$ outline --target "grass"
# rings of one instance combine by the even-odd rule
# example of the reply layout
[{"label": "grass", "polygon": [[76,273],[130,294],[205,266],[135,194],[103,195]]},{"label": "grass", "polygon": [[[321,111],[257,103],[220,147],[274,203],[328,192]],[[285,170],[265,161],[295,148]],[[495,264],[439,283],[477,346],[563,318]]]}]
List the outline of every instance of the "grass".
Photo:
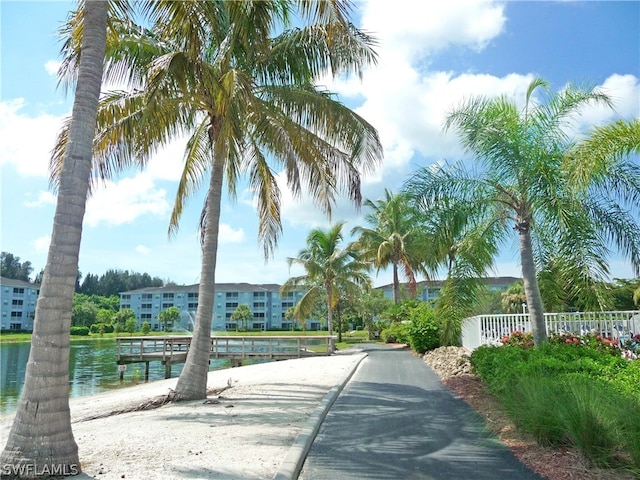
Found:
[{"label": "grass", "polygon": [[[228,331],[212,332],[213,336],[319,336],[327,335],[327,331],[248,331],[242,332]],[[335,344],[338,349],[343,349],[355,344],[362,343],[367,341],[367,331],[355,331],[342,334],[343,341]],[[0,344],[6,343],[31,342],[31,333],[2,333],[0,336]],[[100,338],[122,338],[130,336],[143,336],[142,332],[136,332],[132,334],[121,332],[116,335],[115,333],[105,333],[101,336],[98,334],[92,334],[88,336],[72,336],[71,341]],[[146,336],[174,336],[191,334],[191,332],[180,331],[176,332],[152,331]]]}]

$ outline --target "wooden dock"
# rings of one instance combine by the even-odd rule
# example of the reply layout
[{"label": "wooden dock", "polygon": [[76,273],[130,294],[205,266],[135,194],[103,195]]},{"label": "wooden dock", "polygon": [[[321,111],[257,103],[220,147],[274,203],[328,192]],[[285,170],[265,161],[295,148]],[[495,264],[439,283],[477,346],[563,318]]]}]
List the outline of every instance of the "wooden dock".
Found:
[{"label": "wooden dock", "polygon": [[[246,359],[264,359],[279,360],[331,354],[331,339],[335,340],[335,336],[316,335],[312,336],[211,336],[210,358],[229,358],[233,367],[241,364]],[[161,337],[145,336],[143,337],[129,337],[117,338],[117,356],[116,361],[118,365],[125,365],[133,363],[145,363],[145,380],[148,380],[149,370],[149,362],[154,361],[161,361],[165,366],[165,378],[171,378],[171,365],[185,362],[191,341],[191,336],[171,336]],[[122,379],[125,366],[120,370]]]}]

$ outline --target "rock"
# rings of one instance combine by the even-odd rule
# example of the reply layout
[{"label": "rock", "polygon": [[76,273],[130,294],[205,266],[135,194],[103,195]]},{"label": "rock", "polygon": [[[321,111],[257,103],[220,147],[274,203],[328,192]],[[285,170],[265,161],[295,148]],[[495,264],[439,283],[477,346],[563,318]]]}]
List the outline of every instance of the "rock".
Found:
[{"label": "rock", "polygon": [[441,379],[446,379],[453,376],[457,376],[471,373],[471,367],[467,351],[461,347],[449,346],[435,349],[425,353],[423,357],[424,361],[439,375]]}]

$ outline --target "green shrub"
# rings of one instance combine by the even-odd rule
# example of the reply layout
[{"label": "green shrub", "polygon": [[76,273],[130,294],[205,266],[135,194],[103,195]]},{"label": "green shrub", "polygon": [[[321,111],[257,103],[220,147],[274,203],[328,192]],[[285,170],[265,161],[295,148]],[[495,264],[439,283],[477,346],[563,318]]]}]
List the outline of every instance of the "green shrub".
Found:
[{"label": "green shrub", "polygon": [[107,333],[113,333],[114,329],[114,325],[109,323],[95,323],[90,326],[90,331],[92,334]]},{"label": "green shrub", "polygon": [[141,328],[141,332],[145,335],[149,334],[151,330],[151,325],[147,321],[143,322]]},{"label": "green shrub", "polygon": [[400,322],[392,322],[389,326],[383,329],[380,334],[382,340],[386,343],[409,343],[408,324]]},{"label": "green shrub", "polygon": [[539,443],[546,445],[575,445],[593,465],[610,466],[621,464],[628,468],[640,469],[640,362],[615,357],[597,344],[577,344],[572,342],[556,342],[538,347],[505,346],[477,348],[471,355],[472,368],[498,398],[519,428],[532,434]]},{"label": "green shrub", "polygon": [[134,333],[136,330],[137,326],[137,322],[135,318],[128,318],[125,323],[125,331],[129,333]]},{"label": "green shrub", "polygon": [[408,330],[409,344],[414,351],[421,354],[429,350],[435,349],[440,346],[440,323],[436,318],[434,310],[426,304],[422,303],[411,310],[410,315],[411,321],[408,326]]},{"label": "green shrub", "polygon": [[70,330],[70,334],[72,335],[79,336],[88,336],[90,331],[89,327],[83,326],[72,326]]}]

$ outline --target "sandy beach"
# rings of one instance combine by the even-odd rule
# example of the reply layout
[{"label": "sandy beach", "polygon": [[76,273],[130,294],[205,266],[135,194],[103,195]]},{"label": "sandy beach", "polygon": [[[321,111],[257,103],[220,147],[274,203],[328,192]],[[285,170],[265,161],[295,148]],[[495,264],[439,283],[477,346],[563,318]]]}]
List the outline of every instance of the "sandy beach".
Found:
[{"label": "sandy beach", "polygon": [[[114,414],[110,413],[130,409],[167,393],[175,386],[177,379],[164,380],[91,396],[72,399],[70,403],[74,435],[79,448],[82,474],[72,478],[105,480],[126,479],[143,480],[162,479],[271,479],[278,473],[298,436],[331,389],[345,382],[366,355],[358,350],[352,350],[329,357],[318,357],[272,362],[209,372],[208,389],[222,389],[230,383],[231,387],[207,400],[170,404],[151,410]],[[0,418],[0,437],[4,446],[14,415],[5,415]]]}]

